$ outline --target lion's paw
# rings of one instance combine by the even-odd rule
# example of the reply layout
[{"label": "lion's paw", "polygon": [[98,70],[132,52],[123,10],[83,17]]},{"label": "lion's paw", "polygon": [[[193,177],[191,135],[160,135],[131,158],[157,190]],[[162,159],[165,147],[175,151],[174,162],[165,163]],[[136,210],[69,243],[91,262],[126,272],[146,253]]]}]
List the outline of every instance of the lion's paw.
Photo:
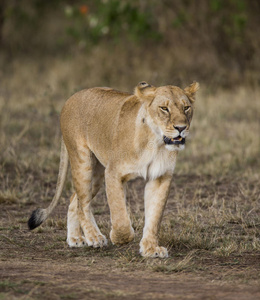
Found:
[{"label": "lion's paw", "polygon": [[156,246],[158,247],[148,249],[146,250],[140,249],[140,254],[144,257],[148,257],[157,258],[155,257],[163,258],[167,258],[168,256],[168,252],[166,248],[164,247]]},{"label": "lion's paw", "polygon": [[140,254],[144,257],[148,257],[157,258],[155,257],[163,258],[167,258],[168,256],[168,252],[166,248],[158,246],[156,243],[150,242],[146,240],[147,241],[141,241],[140,246]]},{"label": "lion's paw", "polygon": [[129,227],[120,227],[120,228],[116,230],[113,228],[110,233],[110,238],[113,244],[118,244],[116,245],[125,244],[131,242],[134,238],[135,235],[134,230],[131,226]]},{"label": "lion's paw", "polygon": [[78,237],[69,237],[67,238],[67,242],[70,248],[71,247],[82,247],[87,246],[87,244],[86,239],[82,236]]},{"label": "lion's paw", "polygon": [[107,246],[107,240],[105,236],[100,233],[93,233],[92,235],[88,234],[87,238],[86,236],[87,245],[96,248],[101,248],[105,246]]}]

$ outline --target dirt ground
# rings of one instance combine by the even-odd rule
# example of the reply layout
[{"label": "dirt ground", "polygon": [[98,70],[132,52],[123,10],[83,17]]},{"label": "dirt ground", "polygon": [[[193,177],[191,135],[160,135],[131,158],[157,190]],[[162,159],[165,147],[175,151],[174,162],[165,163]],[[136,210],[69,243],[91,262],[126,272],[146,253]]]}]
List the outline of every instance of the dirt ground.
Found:
[{"label": "dirt ground", "polygon": [[[4,274],[3,279],[7,278],[13,284],[9,288],[9,292],[5,294],[6,299],[18,298],[55,299],[151,299],[257,299],[260,295],[259,288],[246,285],[227,284],[221,285],[212,281],[211,282],[201,276],[200,278],[185,274],[176,274],[164,275],[140,270],[124,271],[114,269],[113,265],[114,261],[110,258],[102,259],[95,262],[95,268],[89,266],[94,259],[81,261],[77,260],[67,262],[66,260],[58,260],[55,258],[44,258],[37,254],[36,256],[27,257],[27,261],[23,259],[16,258],[11,261],[1,261],[1,268]],[[8,288],[1,287],[3,292]]]},{"label": "dirt ground", "polygon": [[[129,199],[137,235],[135,241],[127,245],[119,247],[109,243],[108,247],[103,249],[84,248],[70,249],[66,243],[66,219],[67,200],[63,198],[51,220],[47,221],[42,227],[31,232],[27,228],[27,218],[35,207],[34,201],[20,205],[16,201],[2,206],[0,214],[1,218],[1,234],[0,247],[1,251],[0,266],[0,299],[250,299],[254,300],[260,298],[259,276],[260,272],[260,253],[247,251],[240,255],[236,253],[228,256],[215,256],[205,249],[177,249],[171,248],[169,259],[143,259],[138,253],[138,245],[141,235],[143,203],[141,199],[137,200],[136,195],[142,196],[143,180],[137,180],[130,184],[128,189]],[[103,189],[98,195],[93,207],[100,227],[107,236],[109,232],[109,214]],[[177,175],[170,194],[165,217],[165,223],[170,218],[170,212],[176,211],[176,203],[172,200],[176,185],[180,185],[184,181],[191,182],[187,188],[191,193],[199,178],[187,178]],[[231,184],[224,181],[217,185],[209,184],[207,190],[219,190],[232,193]],[[233,183],[234,193],[236,183]],[[46,202],[41,204],[46,207]]]}]

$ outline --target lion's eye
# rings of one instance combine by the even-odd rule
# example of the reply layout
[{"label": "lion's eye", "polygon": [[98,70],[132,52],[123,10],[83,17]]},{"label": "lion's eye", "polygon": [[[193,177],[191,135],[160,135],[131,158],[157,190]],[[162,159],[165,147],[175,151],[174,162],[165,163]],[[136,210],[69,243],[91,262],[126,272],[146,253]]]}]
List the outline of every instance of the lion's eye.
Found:
[{"label": "lion's eye", "polygon": [[190,108],[190,106],[184,106],[184,110],[185,112],[189,110]]},{"label": "lion's eye", "polygon": [[163,106],[159,108],[162,109],[160,110],[167,112],[169,112],[168,108],[164,106]]}]

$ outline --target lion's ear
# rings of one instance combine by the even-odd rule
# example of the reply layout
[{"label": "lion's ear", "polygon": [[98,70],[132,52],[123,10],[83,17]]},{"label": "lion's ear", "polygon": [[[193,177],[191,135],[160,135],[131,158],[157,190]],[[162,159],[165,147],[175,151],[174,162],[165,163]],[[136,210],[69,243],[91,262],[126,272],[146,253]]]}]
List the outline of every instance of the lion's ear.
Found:
[{"label": "lion's ear", "polygon": [[153,86],[152,86],[146,82],[142,81],[136,87],[134,93],[137,97],[142,99],[144,98],[148,100],[153,100],[154,96],[155,96],[155,92],[156,88]]},{"label": "lion's ear", "polygon": [[186,94],[191,101],[192,102],[196,101],[195,100],[195,95],[199,88],[199,83],[197,82],[193,82],[193,83],[184,89],[185,94]]}]

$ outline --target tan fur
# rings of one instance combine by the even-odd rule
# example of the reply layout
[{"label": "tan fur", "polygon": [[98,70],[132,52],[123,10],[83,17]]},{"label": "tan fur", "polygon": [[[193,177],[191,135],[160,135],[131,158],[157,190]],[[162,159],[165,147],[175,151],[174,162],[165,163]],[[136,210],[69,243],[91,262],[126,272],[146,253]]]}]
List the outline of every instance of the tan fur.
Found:
[{"label": "tan fur", "polygon": [[[145,224],[142,239],[140,243],[140,251],[143,256],[158,257],[167,257],[167,249],[158,245],[158,231],[166,202],[175,165],[178,151],[183,149],[185,145],[166,145],[163,137],[172,138],[179,136],[184,137],[188,135],[193,112],[193,106],[195,99],[195,94],[199,87],[198,83],[194,83],[185,89],[173,86],[154,87],[142,81],[135,89],[135,94],[124,93],[108,88],[94,88],[78,92],[67,101],[61,113],[61,127],[63,138],[68,154],[71,166],[73,180],[76,193],[72,196],[68,214],[68,236],[67,241],[70,246],[81,246],[87,244],[96,247],[101,247],[107,244],[106,238],[101,234],[91,211],[91,201],[97,192],[105,176],[106,194],[110,210],[112,227],[110,235],[112,243],[119,244],[130,242],[134,237],[134,232],[126,206],[125,189],[125,182],[138,176],[143,176],[147,181],[145,189]],[[181,133],[175,128],[187,126]],[[191,107],[185,112],[184,107]],[[161,108],[167,107],[168,112]]]}]

